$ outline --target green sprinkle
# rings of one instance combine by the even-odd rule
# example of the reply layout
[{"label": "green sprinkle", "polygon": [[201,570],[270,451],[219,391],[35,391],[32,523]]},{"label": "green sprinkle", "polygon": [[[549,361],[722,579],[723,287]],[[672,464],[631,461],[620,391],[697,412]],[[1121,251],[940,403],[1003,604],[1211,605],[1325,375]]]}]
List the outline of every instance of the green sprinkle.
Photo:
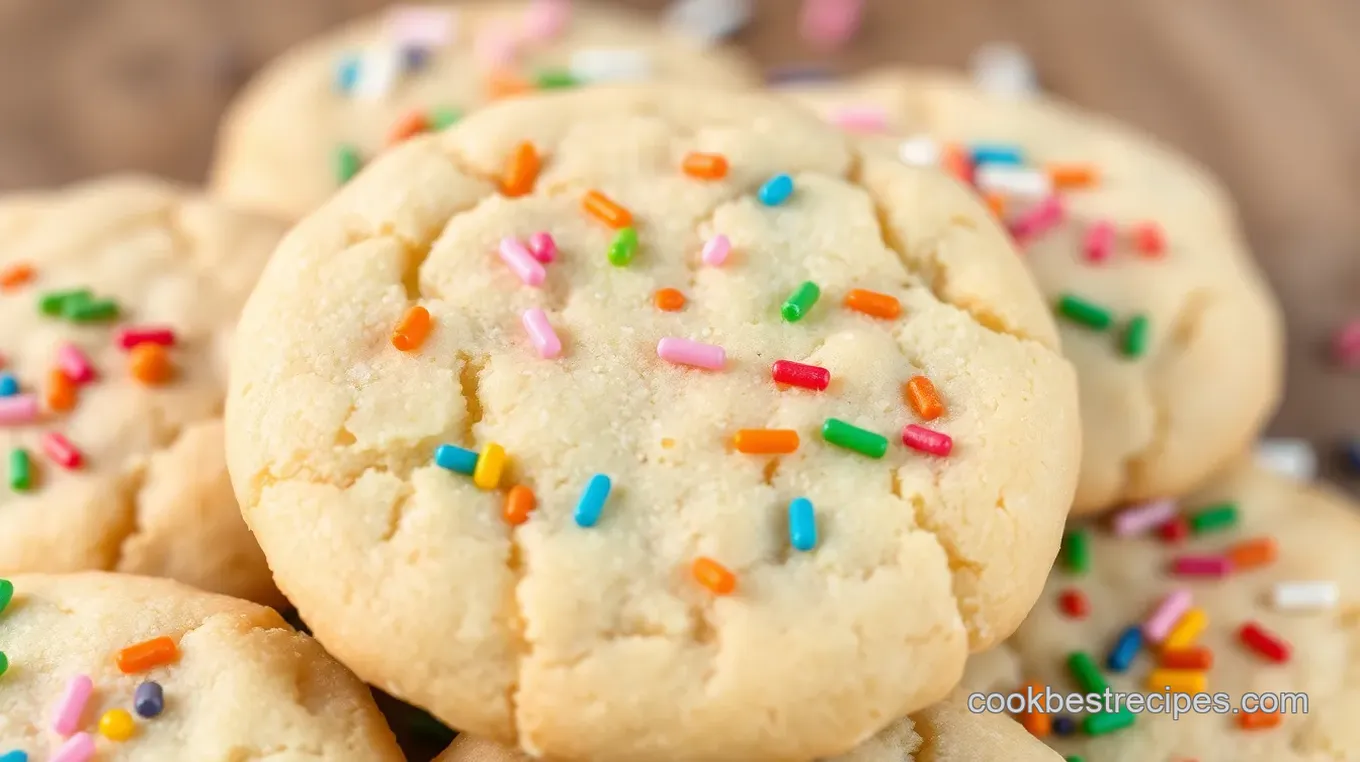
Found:
[{"label": "green sprinkle", "polygon": [[70,299],[63,304],[63,315],[74,322],[96,322],[116,319],[119,314],[119,307],[115,301],[108,299],[95,300],[83,299]]},{"label": "green sprinkle", "polygon": [[1065,294],[1059,299],[1058,310],[1061,315],[1074,322],[1096,330],[1106,330],[1111,326],[1113,319],[1110,311],[1070,294]]},{"label": "green sprinkle", "polygon": [[627,266],[633,259],[638,249],[638,237],[635,228],[630,226],[620,229],[609,247],[607,255],[609,263],[617,267]]},{"label": "green sprinkle", "polygon": [[7,671],[8,667],[8,659],[4,652],[0,650],[0,677]]},{"label": "green sprinkle", "polygon": [[462,114],[461,110],[450,107],[441,107],[430,111],[427,118],[431,131],[437,132],[446,129],[455,124],[462,118]]},{"label": "green sprinkle", "polygon": [[537,88],[544,90],[575,87],[579,82],[565,69],[547,69],[539,72],[536,78]]},{"label": "green sprinkle", "polygon": [[1120,350],[1127,357],[1136,358],[1140,357],[1145,353],[1149,339],[1150,327],[1149,319],[1144,315],[1137,315],[1126,324],[1120,344]]},{"label": "green sprinkle", "polygon": [[1063,759],[1067,762],[1085,762],[1083,757],[1076,755],[1068,755]]},{"label": "green sprinkle", "polygon": [[801,284],[783,304],[781,308],[781,313],[786,322],[797,322],[807,315],[820,297],[820,289],[815,283],[808,281]]},{"label": "green sprinkle", "polygon": [[1238,508],[1236,503],[1229,502],[1208,507],[1192,515],[1189,521],[1190,527],[1194,533],[1200,534],[1233,527],[1238,521]]},{"label": "green sprinkle", "polygon": [[888,443],[887,439],[880,435],[834,418],[828,418],[822,428],[822,435],[825,441],[876,459],[882,458],[887,451]]},{"label": "green sprinkle", "polygon": [[336,148],[334,155],[334,168],[338,184],[345,184],[357,174],[361,167],[361,160],[358,150],[350,144],[342,144]]},{"label": "green sprinkle", "polygon": [[1084,693],[1102,694],[1109,688],[1108,683],[1101,674],[1094,660],[1086,651],[1072,651],[1068,657],[1068,666],[1075,680]]},{"label": "green sprinkle", "polygon": [[1083,729],[1088,735],[1095,736],[1108,734],[1132,726],[1135,720],[1135,715],[1125,707],[1116,712],[1103,712],[1087,716],[1083,722]]},{"label": "green sprinkle", "polygon": [[13,583],[9,580],[0,578],[0,614],[4,611],[12,599],[14,591]]},{"label": "green sprinkle", "polygon": [[1086,530],[1076,530],[1065,534],[1062,543],[1062,548],[1064,563],[1068,570],[1075,574],[1084,574],[1090,569],[1090,544],[1089,535]]},{"label": "green sprinkle", "polygon": [[23,491],[32,487],[32,477],[31,460],[27,451],[21,448],[15,448],[10,451],[9,462],[9,483],[12,490],[17,491]]},{"label": "green sprinkle", "polygon": [[65,304],[69,301],[87,301],[93,297],[89,290],[79,289],[75,290],[48,292],[40,296],[39,303],[39,309],[42,314],[53,316],[58,316],[63,313]]}]

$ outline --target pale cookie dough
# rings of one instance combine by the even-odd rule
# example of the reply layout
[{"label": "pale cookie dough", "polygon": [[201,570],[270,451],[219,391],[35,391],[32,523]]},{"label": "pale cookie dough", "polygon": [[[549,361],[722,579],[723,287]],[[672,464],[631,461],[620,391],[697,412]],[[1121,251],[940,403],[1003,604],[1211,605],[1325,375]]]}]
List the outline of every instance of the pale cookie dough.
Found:
[{"label": "pale cookie dough", "polygon": [[[1053,307],[1068,293],[1107,309],[1114,320],[1107,330],[1095,330],[1060,316],[1063,351],[1078,369],[1085,445],[1074,514],[1091,513],[1120,503],[1185,493],[1201,484],[1252,443],[1279,399],[1283,373],[1283,337],[1280,313],[1242,240],[1230,199],[1216,181],[1188,159],[1116,122],[1048,98],[1010,98],[983,93],[962,79],[928,72],[884,71],[844,83],[787,92],[836,123],[850,125],[874,143],[910,161],[929,160],[932,138],[937,152],[946,141],[968,148],[986,143],[1020,147],[1029,173],[1020,182],[1041,187],[1000,194],[1013,225],[1041,200],[1049,165],[1089,165],[1098,175],[1094,186],[1060,188],[1056,193],[1065,209],[1065,223],[1022,240],[1022,254]],[[1113,223],[1114,239],[1103,262],[1086,259],[1087,234],[1100,223]],[[1145,352],[1137,357],[1124,354],[1123,343],[1131,321],[1141,314],[1150,328]],[[1160,230],[1165,244],[1160,254],[1147,254],[1136,245],[1136,227],[1150,221]]]},{"label": "pale cookie dough", "polygon": [[[822,758],[827,762],[1061,762],[1061,757],[1029,734],[1017,722],[998,715],[976,714],[969,711],[960,697],[944,701],[893,724],[849,753],[831,758]],[[462,735],[433,762],[532,762],[532,758],[516,750],[473,736]]]},{"label": "pale cookie dough", "polygon": [[[393,131],[414,115],[422,115],[427,128],[436,130],[498,97],[498,91],[539,88],[553,77],[572,74],[583,83],[628,79],[728,88],[751,87],[760,83],[754,68],[734,50],[702,46],[624,8],[563,0],[477,0],[469,2],[398,6],[385,14],[367,18],[294,49],[266,69],[234,105],[223,125],[211,182],[218,194],[229,200],[293,219],[304,216],[333,194],[356,165],[368,162],[392,142]],[[561,8],[561,27],[543,26],[553,7]],[[411,8],[419,8],[429,15],[413,24]]]},{"label": "pale cookie dough", "polygon": [[[283,229],[276,222],[232,211],[156,180],[123,176],[15,199],[0,199],[0,273],[10,277],[27,267],[33,275],[0,285],[0,371],[18,382],[17,396],[0,397],[0,410],[36,404],[35,418],[0,416],[0,450],[5,475],[0,495],[0,573],[108,570],[174,578],[201,588],[271,604],[282,603],[263,557],[241,518],[226,472],[221,417],[225,389],[228,337],[241,306]],[[121,330],[145,326],[173,329],[175,344],[164,351],[172,367],[163,383],[151,385],[133,377],[133,353],[118,344]],[[93,302],[105,300],[117,306],[117,317],[83,322],[39,310],[44,294],[86,288]],[[77,384],[69,409],[51,395],[54,373],[80,376],[61,363],[70,344],[88,359],[94,377]],[[68,469],[45,451],[44,440],[57,433],[81,453],[77,468]],[[26,486],[15,466],[16,450],[25,451],[30,464]]]},{"label": "pale cookie dough", "polygon": [[[1017,662],[1009,690],[1015,690],[1021,677],[1042,682],[1058,693],[1080,692],[1065,664],[1071,651],[1089,652],[1115,691],[1148,692],[1149,675],[1159,659],[1145,644],[1126,673],[1115,674],[1105,665],[1108,653],[1125,628],[1146,620],[1166,594],[1182,586],[1192,591],[1193,605],[1207,613],[1207,625],[1195,643],[1212,650],[1213,662],[1207,673],[1207,691],[1227,693],[1227,710],[1240,709],[1244,693],[1301,692],[1308,694],[1307,714],[1283,714],[1277,727],[1246,730],[1240,714],[1188,714],[1175,721],[1167,714],[1140,714],[1130,728],[1104,736],[1048,739],[1062,754],[1079,754],[1088,762],[1173,762],[1195,759],[1205,762],[1332,762],[1360,757],[1360,605],[1360,506],[1327,488],[1309,486],[1247,464],[1182,502],[1187,513],[1229,501],[1237,503],[1240,524],[1174,545],[1165,544],[1156,534],[1126,539],[1091,526],[1090,573],[1078,576],[1058,565],[1038,606],[1005,648]],[[1196,581],[1168,573],[1168,564],[1180,554],[1216,554],[1245,540],[1273,537],[1278,547],[1276,560],[1267,566],[1239,571],[1221,580]],[[1335,583],[1339,594],[1337,605],[1314,610],[1284,610],[1271,601],[1277,584],[1295,582]],[[1250,620],[1287,642],[1291,653],[1283,665],[1270,662],[1243,644],[1238,630]],[[1061,613],[1058,598],[1067,590],[1079,590],[1089,601],[1089,614],[1080,620]],[[975,684],[977,690],[996,689],[997,681]]]},{"label": "pale cookie dough", "polygon": [[[9,665],[0,680],[0,759],[17,750],[33,762],[51,759],[64,744],[94,746],[97,762],[161,762],[175,759],[253,761],[401,762],[403,757],[366,687],[311,639],[293,630],[271,608],[199,591],[173,581],[107,573],[89,572],[69,575],[21,575],[11,578],[13,598],[0,614],[0,643]],[[174,642],[165,659],[135,665],[122,658],[123,650],[162,637]],[[63,712],[70,684],[86,676],[89,699]],[[162,709],[157,715],[137,695],[147,681],[159,685]],[[73,720],[58,731],[58,719],[66,714]]]},{"label": "pale cookie dough", "polygon": [[[768,97],[655,87],[594,90],[506,102],[393,152],[286,237],[242,315],[228,405],[228,461],[243,509],[285,591],[322,642],[363,677],[460,729],[562,760],[779,760],[843,754],[893,720],[941,699],[959,678],[967,652],[1001,641],[1026,615],[1054,556],[1076,478],[1079,430],[1073,371],[1057,352],[1053,321],[999,229],[965,191],[932,173],[859,156],[848,141],[799,109]],[[910,450],[900,442],[903,426],[924,424],[904,400],[903,383],[918,374],[934,381],[947,411],[925,425],[954,439],[948,458]],[[510,455],[509,471],[493,491],[431,461],[441,443],[482,451],[495,442]],[[552,234],[558,251],[539,289],[526,286],[496,253],[502,239]],[[629,266],[612,266],[606,254],[617,233],[581,208],[591,188],[631,210],[641,244]],[[546,157],[532,195],[507,199],[492,182],[523,140]],[[659,360],[658,341],[673,336],[723,347],[726,367],[709,372]],[[819,432],[832,416],[890,438],[883,460],[831,446]],[[740,428],[794,429],[802,443],[785,456],[739,454],[730,443]],[[826,367],[834,380],[824,393],[773,384],[770,363],[783,359]],[[558,359],[542,359],[524,332],[521,313],[540,306],[563,345]],[[417,351],[395,350],[392,332],[414,303],[428,309],[434,326]],[[901,301],[900,317],[876,319],[842,306],[851,288],[873,288]],[[810,552],[791,548],[788,507],[799,496],[812,500],[818,538]],[[595,527],[577,525],[578,500],[597,473],[614,484]],[[712,558],[736,575],[736,591],[718,597],[690,574],[697,559]],[[699,181],[681,172],[683,157],[698,150],[728,157],[726,179]],[[538,508],[517,528],[501,518],[507,489],[518,482],[532,488]],[[821,298],[800,322],[781,320],[781,303],[807,280],[820,284]],[[793,196],[776,208],[756,201],[757,188],[781,172],[792,176]],[[700,266],[700,248],[716,234],[729,237],[732,251],[721,267]],[[653,307],[655,290],[678,287],[688,300],[678,313]]]}]

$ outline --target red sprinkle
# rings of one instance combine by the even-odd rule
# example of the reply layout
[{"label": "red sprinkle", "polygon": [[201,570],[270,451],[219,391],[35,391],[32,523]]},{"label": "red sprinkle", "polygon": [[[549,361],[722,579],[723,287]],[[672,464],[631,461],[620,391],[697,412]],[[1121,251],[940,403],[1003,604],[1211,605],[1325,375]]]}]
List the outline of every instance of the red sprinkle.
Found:
[{"label": "red sprinkle", "polygon": [[1163,524],[1158,529],[1158,533],[1166,544],[1175,544],[1184,540],[1189,534],[1189,525],[1187,520],[1181,516],[1177,517]]},{"label": "red sprinkle", "polygon": [[166,327],[140,326],[134,326],[120,329],[116,335],[116,343],[122,350],[128,350],[140,344],[147,343],[165,346],[172,346],[177,342],[173,329]]},{"label": "red sprinkle", "polygon": [[1212,668],[1213,654],[1211,650],[1202,646],[1197,646],[1181,649],[1171,649],[1162,651],[1159,662],[1160,667],[1167,669],[1186,670],[1207,670]]},{"label": "red sprinkle", "polygon": [[61,434],[56,432],[49,432],[42,437],[41,446],[45,454],[60,466],[69,470],[79,469],[82,464],[83,458],[79,450],[65,437]]},{"label": "red sprinkle", "polygon": [[828,387],[830,379],[830,371],[823,367],[805,364],[787,360],[778,360],[772,364],[771,369],[772,378],[774,382],[818,391],[823,391]]},{"label": "red sprinkle", "polygon": [[1134,242],[1134,248],[1147,257],[1160,257],[1165,249],[1165,238],[1161,227],[1153,222],[1144,222],[1135,226],[1132,231]]},{"label": "red sprinkle", "polygon": [[1360,318],[1350,321],[1337,331],[1333,338],[1332,345],[1332,354],[1334,362],[1343,367],[1354,367],[1360,364]]},{"label": "red sprinkle", "polygon": [[903,444],[915,450],[943,457],[949,455],[952,450],[952,438],[945,434],[916,424],[909,424],[904,427],[902,435]]},{"label": "red sprinkle", "polygon": [[1089,614],[1089,599],[1079,590],[1071,588],[1061,591],[1059,598],[1059,605],[1062,612],[1070,618],[1077,619],[1083,619]]},{"label": "red sprinkle", "polygon": [[1172,567],[1173,573],[1184,576],[1201,576],[1222,577],[1228,575],[1232,570],[1231,560],[1225,556],[1207,556],[1185,555],[1174,559]]},{"label": "red sprinkle", "polygon": [[1249,621],[1241,626],[1238,633],[1241,640],[1246,646],[1267,660],[1278,663],[1285,663],[1289,660],[1290,648],[1287,643],[1255,622]]}]

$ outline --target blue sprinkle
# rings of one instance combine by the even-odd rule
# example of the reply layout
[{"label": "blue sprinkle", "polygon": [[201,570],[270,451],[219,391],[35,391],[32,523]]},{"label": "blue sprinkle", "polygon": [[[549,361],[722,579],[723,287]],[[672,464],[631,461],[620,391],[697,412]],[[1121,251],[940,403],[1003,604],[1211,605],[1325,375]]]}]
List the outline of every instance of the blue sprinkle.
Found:
[{"label": "blue sprinkle", "polygon": [[403,71],[412,73],[417,72],[425,68],[429,61],[431,52],[428,48],[416,46],[407,46],[402,48],[401,52]]},{"label": "blue sprinkle", "polygon": [[765,206],[776,206],[782,204],[792,195],[794,187],[792,178],[786,174],[779,174],[767,181],[758,191],[758,198]]},{"label": "blue sprinkle", "polygon": [[[7,397],[16,395],[19,390],[19,384],[16,378],[10,373],[0,373],[0,397]],[[0,758],[0,762],[3,762],[3,758]]]},{"label": "blue sprinkle", "polygon": [[1108,655],[1106,665],[1112,672],[1124,672],[1131,664],[1142,644],[1142,635],[1139,626],[1129,626],[1120,636]]},{"label": "blue sprinkle", "polygon": [[974,144],[971,149],[972,157],[974,164],[996,164],[1019,165],[1023,164],[1023,157],[1022,150],[1018,145],[1004,144]]},{"label": "blue sprinkle", "polygon": [[0,762],[28,762],[29,758],[28,754],[21,750],[12,750],[0,756]]},{"label": "blue sprinkle", "polygon": [[340,93],[347,94],[353,89],[358,79],[361,65],[360,59],[354,55],[344,55],[337,64],[335,86]]},{"label": "blue sprinkle", "polygon": [[476,467],[478,456],[476,452],[452,445],[442,443],[435,451],[434,459],[436,466],[452,471],[472,476]]},{"label": "blue sprinkle", "polygon": [[1076,731],[1076,722],[1070,717],[1066,715],[1060,715],[1053,718],[1051,727],[1054,733],[1060,736],[1068,736],[1072,734]]},{"label": "blue sprinkle", "polygon": [[789,507],[789,530],[791,543],[794,548],[801,551],[807,551],[813,549],[817,542],[817,534],[813,503],[806,498],[798,497],[791,501]]},{"label": "blue sprinkle", "polygon": [[609,477],[603,474],[596,474],[591,478],[576,507],[575,514],[575,522],[582,527],[592,527],[596,525],[601,515],[605,503],[610,493],[611,483]]},{"label": "blue sprinkle", "polygon": [[136,688],[134,694],[134,709],[138,715],[144,718],[152,718],[158,716],[164,709],[164,700],[162,687],[154,681],[146,681]]},{"label": "blue sprinkle", "polygon": [[1343,453],[1346,466],[1353,472],[1360,472],[1360,438],[1351,438],[1346,441],[1343,446]]}]

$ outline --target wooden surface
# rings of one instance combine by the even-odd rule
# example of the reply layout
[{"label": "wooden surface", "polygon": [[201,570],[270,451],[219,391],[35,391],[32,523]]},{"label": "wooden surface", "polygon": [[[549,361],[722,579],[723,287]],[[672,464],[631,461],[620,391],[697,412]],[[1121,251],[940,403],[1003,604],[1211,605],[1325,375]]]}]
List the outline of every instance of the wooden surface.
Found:
[{"label": "wooden surface", "polygon": [[[1326,361],[1327,342],[1338,323],[1360,315],[1360,83],[1360,4],[1350,0],[867,0],[867,21],[859,38],[842,52],[823,56],[805,46],[796,35],[796,0],[756,0],[757,20],[737,40],[767,66],[816,63],[845,73],[886,61],[961,67],[984,41],[1014,40],[1031,53],[1045,88],[1138,125],[1195,155],[1219,174],[1239,199],[1250,240],[1288,311],[1290,350],[1288,397],[1272,430],[1275,434],[1309,437],[1325,455],[1360,428],[1360,375],[1334,370]],[[0,0],[0,189],[51,185],[110,170],[136,168],[191,181],[200,180],[207,165],[216,121],[226,102],[250,73],[291,43],[346,18],[382,6],[381,0]],[[629,5],[657,10],[664,0],[632,0]]]}]

